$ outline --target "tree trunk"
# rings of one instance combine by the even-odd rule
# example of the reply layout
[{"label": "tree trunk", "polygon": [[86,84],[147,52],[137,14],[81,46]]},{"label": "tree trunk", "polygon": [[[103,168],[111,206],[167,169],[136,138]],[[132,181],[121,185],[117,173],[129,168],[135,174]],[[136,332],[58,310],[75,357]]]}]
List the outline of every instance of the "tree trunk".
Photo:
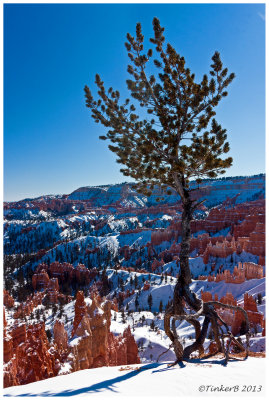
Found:
[{"label": "tree trunk", "polygon": [[180,269],[181,273],[179,277],[180,282],[182,287],[191,283],[191,274],[189,264],[190,245],[191,233],[191,228],[190,228],[192,217],[192,205],[189,198],[183,204],[183,208],[181,228],[181,234],[182,238],[181,242],[180,261]]},{"label": "tree trunk", "polygon": [[189,286],[192,281],[190,268],[189,263],[190,248],[191,232],[191,221],[193,217],[193,210],[192,203],[190,199],[189,193],[187,193],[186,197],[183,201],[183,208],[181,228],[181,237],[180,266],[180,272],[177,283],[175,288],[174,299],[175,304],[179,301],[178,297],[184,298],[187,303],[196,311],[200,310],[202,303],[193,292],[190,291]]},{"label": "tree trunk", "polygon": [[[180,273],[174,291],[173,304],[165,311],[164,322],[164,326],[165,332],[172,342],[177,360],[178,361],[189,359],[193,352],[198,351],[200,356],[204,353],[203,344],[206,338],[209,324],[211,322],[218,351],[226,351],[224,347],[224,337],[230,337],[230,342],[233,340],[237,342],[229,330],[227,325],[218,315],[214,308],[215,304],[221,307],[241,310],[245,317],[248,327],[246,335],[247,341],[246,355],[248,355],[248,348],[249,326],[247,314],[244,309],[238,306],[233,306],[225,305],[219,302],[204,302],[197,297],[195,293],[191,291],[189,287],[192,281],[189,263],[191,232],[191,223],[194,208],[188,192],[185,190],[185,195],[182,199],[183,209],[182,218],[180,264]],[[194,343],[184,349],[177,334],[175,324],[175,320],[185,320],[194,326],[195,330],[196,339]],[[218,324],[218,319],[226,328],[227,334],[221,333]],[[185,304],[195,311],[195,314],[187,312],[184,308]],[[198,319],[200,316],[204,316],[203,326],[202,327]],[[171,319],[172,321],[172,331],[171,328]],[[229,356],[226,353],[226,358]]]}]

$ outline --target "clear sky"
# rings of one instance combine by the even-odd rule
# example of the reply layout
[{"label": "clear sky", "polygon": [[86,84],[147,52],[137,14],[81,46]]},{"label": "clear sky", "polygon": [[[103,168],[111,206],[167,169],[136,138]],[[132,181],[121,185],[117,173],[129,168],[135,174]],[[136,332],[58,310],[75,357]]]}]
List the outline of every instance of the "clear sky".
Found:
[{"label": "clear sky", "polygon": [[88,110],[85,106],[83,87],[87,84],[94,89],[94,75],[99,72],[107,87],[112,86],[127,97],[125,82],[128,75],[126,71],[128,60],[124,44],[127,31],[134,35],[136,22],[141,22],[145,39],[152,36],[152,20],[154,16],[158,17],[165,28],[166,39],[184,56],[188,65],[197,78],[208,72],[214,50],[220,51],[223,62],[237,76],[229,88],[229,96],[223,100],[217,109],[217,119],[227,130],[234,164],[227,172],[227,176],[258,174],[265,171],[265,8],[263,4],[72,4],[5,5],[4,10],[4,200],[9,201],[46,194],[58,194],[69,193],[81,186],[124,182],[126,178],[119,171],[121,166],[115,162],[115,156],[107,148],[107,142],[98,140],[99,135],[104,133],[103,128],[92,121]]}]

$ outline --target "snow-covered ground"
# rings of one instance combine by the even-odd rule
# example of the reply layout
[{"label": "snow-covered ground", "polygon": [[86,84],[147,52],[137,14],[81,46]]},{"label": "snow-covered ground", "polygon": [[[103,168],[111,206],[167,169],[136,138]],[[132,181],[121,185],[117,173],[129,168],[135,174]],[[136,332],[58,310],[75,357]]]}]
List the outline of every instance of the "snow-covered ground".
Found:
[{"label": "snow-covered ground", "polygon": [[47,397],[76,397],[83,396],[89,398],[99,397],[101,399],[114,397],[127,398],[141,398],[156,397],[165,399],[171,397],[181,399],[185,396],[207,396],[215,398],[222,396],[233,397],[242,396],[265,398],[265,359],[259,358],[250,358],[244,361],[238,360],[230,361],[225,367],[221,358],[218,359],[212,359],[172,366],[166,363],[148,363],[150,364],[98,368],[79,371],[71,374],[56,377],[26,385],[4,389],[4,396],[13,397],[34,397],[38,396]]}]

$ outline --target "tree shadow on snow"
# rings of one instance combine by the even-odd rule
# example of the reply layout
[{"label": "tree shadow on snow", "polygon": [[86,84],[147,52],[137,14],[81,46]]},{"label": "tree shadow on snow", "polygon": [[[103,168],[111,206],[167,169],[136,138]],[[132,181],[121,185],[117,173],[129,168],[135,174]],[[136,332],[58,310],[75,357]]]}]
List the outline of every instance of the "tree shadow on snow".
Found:
[{"label": "tree shadow on snow", "polygon": [[204,364],[213,365],[221,365],[225,367],[227,367],[229,363],[233,362],[237,362],[244,361],[244,359],[236,358],[229,358],[228,363],[225,358],[219,359],[206,359],[206,357],[203,359],[190,359],[189,358],[188,363],[204,365]]},{"label": "tree shadow on snow", "polygon": [[185,368],[187,364],[191,364],[204,365],[221,365],[226,368],[228,364],[232,362],[244,361],[244,359],[240,358],[229,358],[228,363],[227,363],[225,358],[219,359],[215,359],[209,358],[212,356],[206,356],[208,357],[194,359],[196,358],[186,360],[183,362],[184,361],[175,362],[171,364],[168,364],[167,367],[162,368],[155,371],[152,371],[152,373],[157,373],[166,371],[169,369],[174,368],[177,366],[181,368]]},{"label": "tree shadow on snow", "polygon": [[[153,363],[151,364],[142,366],[137,370],[133,370],[122,376],[118,376],[114,378],[103,381],[86,387],[82,387],[77,389],[68,389],[57,393],[53,393],[49,391],[34,394],[32,393],[27,393],[16,395],[16,397],[57,397],[74,396],[79,395],[83,393],[90,393],[103,391],[108,390],[117,393],[115,385],[124,381],[132,378],[144,371],[155,368],[159,367],[162,363]],[[12,395],[6,394],[5,397],[15,397]]]},{"label": "tree shadow on snow", "polygon": [[177,362],[174,362],[170,364],[164,363],[162,364],[167,364],[167,366],[161,369],[155,370],[157,371],[152,371],[152,373],[155,373],[164,372],[168,370],[175,369],[177,365],[178,366],[181,368],[185,368],[187,366],[181,361]]}]

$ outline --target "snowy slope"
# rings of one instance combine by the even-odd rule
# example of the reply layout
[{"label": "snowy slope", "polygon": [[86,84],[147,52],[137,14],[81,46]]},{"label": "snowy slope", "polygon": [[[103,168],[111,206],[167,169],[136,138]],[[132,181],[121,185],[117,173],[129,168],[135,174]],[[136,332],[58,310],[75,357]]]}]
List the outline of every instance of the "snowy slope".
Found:
[{"label": "snowy slope", "polygon": [[[166,191],[162,191],[155,185],[151,196],[147,197],[138,193],[134,188],[132,182],[112,185],[102,186],[90,186],[78,188],[68,196],[68,200],[89,200],[95,207],[117,204],[125,208],[134,207],[148,207],[160,204],[176,204],[180,199],[177,193],[172,188],[172,195],[167,195]],[[224,179],[218,179],[204,180],[200,186],[203,193],[200,198],[205,200],[205,205],[209,207],[222,203],[228,198],[235,199],[236,204],[255,199],[260,196],[264,196],[265,188],[264,189],[265,179],[263,173],[259,176],[241,177],[232,177]],[[194,181],[190,183],[190,188],[196,188],[198,184]],[[210,197],[208,198],[209,193]]]},{"label": "snowy slope", "polygon": [[[199,363],[184,363],[181,367],[178,365],[169,367],[167,363],[152,363],[144,365],[136,365],[121,367],[107,367],[85,370],[37,382],[31,384],[4,389],[4,395],[9,397],[14,396],[40,396],[44,397],[57,396],[99,398],[131,397],[140,398],[153,397],[164,398],[175,396],[179,399],[185,396],[208,396],[215,399],[217,395],[234,396],[265,398],[265,359],[257,358],[250,358],[244,361],[239,360],[230,361],[225,368],[221,359],[215,359],[205,360]],[[227,388],[232,388],[231,391],[217,393],[211,389],[220,387]],[[256,393],[248,392],[246,390],[256,390]],[[234,387],[238,385],[238,392]]]}]

